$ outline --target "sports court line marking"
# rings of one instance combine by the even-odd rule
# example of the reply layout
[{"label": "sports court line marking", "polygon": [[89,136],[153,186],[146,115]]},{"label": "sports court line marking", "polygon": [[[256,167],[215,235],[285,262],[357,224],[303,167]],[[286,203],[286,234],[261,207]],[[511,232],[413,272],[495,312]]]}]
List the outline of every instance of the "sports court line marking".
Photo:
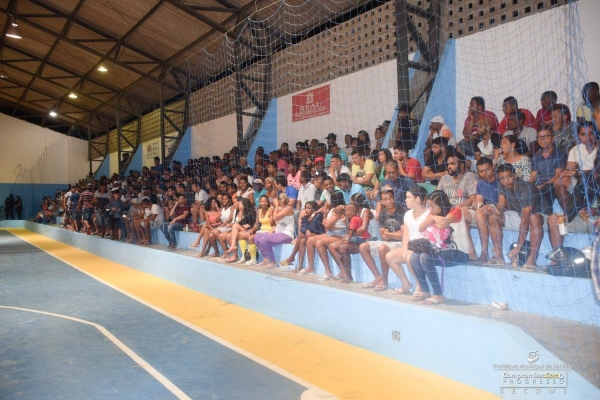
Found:
[{"label": "sports court line marking", "polygon": [[100,325],[92,322],[64,315],[42,311],[16,307],[0,305],[0,308],[35,313],[69,320],[95,327],[99,331],[121,350],[143,368],[152,376],[179,399],[190,400],[192,399],[163,375],[137,354],[108,331],[107,329]]},{"label": "sports court line marking", "polygon": [[[34,243],[20,235],[11,229],[7,229],[13,234],[22,240],[30,244],[63,263],[68,265],[84,274],[122,294],[187,327],[263,366],[292,381],[308,389],[301,395],[301,400],[323,400],[321,399],[330,400],[337,399],[338,397],[330,393],[303,379],[292,374],[288,371],[241,348],[199,327],[188,322],[183,319],[164,310],[92,274],[38,246]],[[67,247],[78,248],[59,242],[57,242]]]}]

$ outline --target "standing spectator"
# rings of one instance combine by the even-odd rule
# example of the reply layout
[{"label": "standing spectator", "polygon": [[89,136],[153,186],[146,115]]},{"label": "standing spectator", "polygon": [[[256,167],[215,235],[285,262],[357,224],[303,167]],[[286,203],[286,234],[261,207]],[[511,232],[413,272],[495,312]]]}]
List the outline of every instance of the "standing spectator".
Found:
[{"label": "standing spectator", "polygon": [[93,218],[94,206],[93,202],[94,200],[94,192],[92,192],[93,184],[88,183],[85,190],[81,194],[79,201],[81,205],[82,213],[82,217],[84,225],[83,227],[85,228],[88,235],[91,235],[92,219]]},{"label": "standing spectator", "polygon": [[502,120],[498,126],[498,133],[503,134],[509,129],[507,126],[507,118],[509,115],[520,114],[518,113],[524,114],[525,119],[524,124],[525,127],[536,128],[536,120],[532,113],[527,109],[523,108],[519,108],[517,100],[514,96],[509,96],[503,100],[502,108],[505,116]]},{"label": "standing spectator", "polygon": [[108,224],[108,214],[107,209],[111,198],[111,194],[107,191],[107,187],[105,181],[101,181],[99,188],[99,190],[95,192],[94,196],[95,216],[96,214],[95,224],[97,235],[104,238]]},{"label": "standing spectator", "polygon": [[179,195],[177,202],[171,209],[169,214],[170,218],[170,222],[166,222],[162,224],[161,229],[169,243],[168,250],[176,250],[177,246],[177,241],[176,232],[182,230],[185,226],[189,224],[190,207],[187,205],[185,196]]},{"label": "standing spectator", "polygon": [[534,183],[541,193],[544,209],[551,209],[556,198],[554,188],[555,184],[560,183],[560,176],[567,163],[567,154],[563,151],[555,146],[553,142],[553,132],[552,128],[542,128],[537,135],[538,141],[541,148],[534,156],[532,162],[532,172],[529,182]]},{"label": "standing spectator", "polygon": [[21,198],[18,194],[15,201],[15,210],[17,215],[17,219],[20,220],[22,219],[23,205],[23,203]]},{"label": "standing spectator", "polygon": [[[82,206],[80,202],[81,194],[81,190],[79,185],[73,186],[74,190],[71,196],[72,207],[71,214],[71,230],[78,232],[80,231],[81,227],[80,225],[82,216]],[[16,198],[19,199],[19,197]]]},{"label": "standing spectator", "polygon": [[14,216],[15,206],[15,200],[13,194],[10,194],[5,200],[5,214],[6,220],[10,220],[14,219],[15,215]]},{"label": "standing spectator", "polygon": [[119,198],[121,197],[119,188],[113,188],[111,192],[112,198],[109,202],[108,209],[109,209],[108,214],[110,232],[110,236],[111,240],[119,240],[122,236],[122,232],[119,232],[122,223],[121,219],[123,212],[124,205],[122,200]]},{"label": "standing spectator", "polygon": [[[375,278],[373,281],[363,286],[363,288],[372,288],[376,291],[383,291],[387,289],[389,272],[389,266],[386,260],[386,254],[401,247],[402,231],[402,226],[406,209],[395,201],[394,192],[391,186],[382,186],[381,191],[381,199],[382,209],[378,216],[381,241],[369,241],[364,243],[359,246],[359,251],[365,263],[373,274]],[[381,275],[379,272],[375,263],[374,257],[379,257],[381,268]]]}]

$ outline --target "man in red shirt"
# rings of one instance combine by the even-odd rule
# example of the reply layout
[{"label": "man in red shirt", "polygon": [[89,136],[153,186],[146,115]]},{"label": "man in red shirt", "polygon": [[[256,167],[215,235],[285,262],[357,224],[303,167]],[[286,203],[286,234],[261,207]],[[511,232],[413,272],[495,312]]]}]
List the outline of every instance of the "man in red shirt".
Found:
[{"label": "man in red shirt", "polygon": [[564,114],[568,121],[572,120],[571,119],[571,114],[569,108],[563,104],[557,103],[557,94],[553,91],[547,91],[542,94],[540,101],[541,103],[541,108],[537,112],[535,122],[535,127],[538,131],[544,128],[550,127],[553,123],[552,118],[552,111],[555,106],[560,107],[564,110]]},{"label": "man in red shirt", "polygon": [[507,116],[513,114],[521,113],[525,115],[525,127],[530,127],[535,129],[537,127],[535,118],[531,112],[528,109],[520,108],[519,109],[517,100],[514,96],[510,96],[504,99],[502,107],[505,116],[498,126],[498,131],[502,136],[507,130]]},{"label": "man in red shirt", "polygon": [[407,143],[397,142],[393,150],[393,158],[397,161],[398,165],[398,172],[400,176],[404,176],[408,177],[418,183],[423,182],[422,173],[422,168],[420,162],[416,159],[408,156],[408,152],[406,148],[413,145]]},{"label": "man in red shirt", "polygon": [[463,136],[473,136],[468,133],[471,133],[476,136],[479,134],[478,129],[478,121],[482,116],[486,118],[489,129],[493,132],[498,132],[498,120],[496,116],[493,112],[485,110],[485,101],[483,97],[477,96],[472,98],[469,104],[468,116],[465,121],[463,131]]},{"label": "man in red shirt", "polygon": [[175,250],[177,247],[177,242],[176,231],[181,231],[189,222],[190,208],[187,204],[186,199],[184,195],[179,195],[177,201],[170,211],[169,216],[170,221],[162,224],[160,229],[162,231],[169,243],[169,250]]}]

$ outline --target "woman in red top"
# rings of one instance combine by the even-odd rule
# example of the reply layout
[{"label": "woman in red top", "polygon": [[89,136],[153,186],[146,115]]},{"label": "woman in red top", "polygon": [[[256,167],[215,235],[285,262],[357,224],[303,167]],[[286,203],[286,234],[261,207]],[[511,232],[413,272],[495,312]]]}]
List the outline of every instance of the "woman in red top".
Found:
[{"label": "woman in red top", "polygon": [[351,270],[351,254],[359,254],[359,245],[369,240],[370,236],[368,229],[369,222],[373,219],[373,215],[370,210],[365,197],[361,194],[356,194],[348,205],[346,205],[345,216],[345,221],[348,228],[348,233],[341,241],[331,244],[329,250],[334,260],[340,269],[339,275],[334,278],[340,280],[344,283],[348,283],[353,281]]}]

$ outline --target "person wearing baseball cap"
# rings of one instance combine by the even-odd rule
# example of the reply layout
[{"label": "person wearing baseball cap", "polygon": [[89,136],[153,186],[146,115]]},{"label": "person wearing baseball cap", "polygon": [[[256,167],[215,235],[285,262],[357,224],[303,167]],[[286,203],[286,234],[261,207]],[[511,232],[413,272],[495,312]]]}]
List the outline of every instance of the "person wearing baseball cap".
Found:
[{"label": "person wearing baseball cap", "polygon": [[264,180],[261,178],[255,178],[252,183],[253,189],[255,193],[254,198],[255,205],[258,209],[259,203],[260,197],[267,194],[267,190],[264,187]]},{"label": "person wearing baseball cap", "polygon": [[325,158],[321,157],[316,157],[314,160],[314,165],[316,172],[321,173],[326,173],[324,167],[325,169]]},{"label": "person wearing baseball cap", "polygon": [[434,117],[430,120],[430,124],[429,129],[430,129],[429,136],[426,143],[426,147],[423,153],[424,157],[424,161],[427,162],[432,156],[431,152],[432,150],[432,141],[439,137],[444,137],[447,141],[447,145],[454,146],[456,145],[456,141],[452,132],[449,126],[445,124],[445,119],[439,115]]}]

